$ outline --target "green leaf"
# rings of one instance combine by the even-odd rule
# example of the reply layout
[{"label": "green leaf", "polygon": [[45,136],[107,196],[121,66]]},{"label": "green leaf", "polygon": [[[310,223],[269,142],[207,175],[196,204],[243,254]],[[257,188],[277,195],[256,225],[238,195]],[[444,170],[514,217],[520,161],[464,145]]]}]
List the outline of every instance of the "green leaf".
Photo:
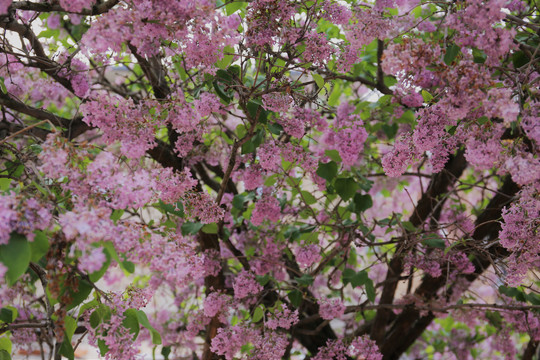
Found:
[{"label": "green leaf", "polygon": [[128,309],[123,313],[124,317],[122,324],[123,326],[130,331],[130,333],[134,334],[133,339],[134,340],[136,339],[139,333],[140,329],[137,310],[133,309]]},{"label": "green leaf", "polygon": [[224,51],[224,55],[222,59],[217,61],[216,63],[217,67],[221,69],[225,69],[230,65],[234,58],[234,50],[235,49],[230,46],[226,46],[223,51]]},{"label": "green leaf", "polygon": [[336,106],[342,94],[341,88],[340,88],[339,84],[336,84],[333,89],[331,94],[330,95],[328,100],[328,104],[331,106]]},{"label": "green leaf", "polygon": [[429,103],[433,98],[433,97],[430,93],[425,90],[423,90],[422,89],[421,94],[424,100],[424,102]]},{"label": "green leaf", "polygon": [[130,274],[133,274],[135,270],[135,264],[130,261],[125,260],[120,263],[119,264],[121,268]]},{"label": "green leaf", "polygon": [[358,189],[358,185],[353,178],[337,178],[334,183],[334,187],[336,191],[341,198],[346,201],[353,197]]},{"label": "green leaf", "polygon": [[184,216],[184,211],[182,202],[178,202],[173,205],[174,204],[168,204],[164,203],[161,199],[158,203],[159,208],[163,210],[165,213],[169,213],[177,216],[182,217]]},{"label": "green leaf", "polygon": [[318,87],[322,89],[324,86],[325,82],[322,76],[318,74],[314,73],[312,73],[312,76]]},{"label": "green leaf", "polygon": [[45,256],[48,251],[49,247],[49,243],[47,235],[42,231],[35,231],[35,236],[33,241],[29,242],[31,249],[31,261],[38,263],[43,256]]},{"label": "green leaf", "polygon": [[416,232],[417,230],[417,228],[409,221],[405,221],[401,223],[404,229],[410,232]]},{"label": "green leaf", "polygon": [[445,63],[445,64],[450,66],[457,56],[460,51],[460,47],[455,44],[450,45],[452,46],[447,47],[445,55],[443,60]]},{"label": "green leaf", "polygon": [[100,355],[104,357],[109,350],[108,346],[106,344],[103,339],[98,339],[97,343],[98,345],[99,351],[100,349]]},{"label": "green leaf", "polygon": [[7,267],[6,278],[9,286],[13,285],[22,274],[24,274],[27,269],[31,259],[31,248],[25,236],[16,233],[12,233],[8,244],[2,245],[0,247],[0,261]]},{"label": "green leaf", "polygon": [[252,322],[255,323],[259,322],[263,317],[264,315],[264,309],[262,305],[259,305],[254,311],[252,319]]},{"label": "green leaf", "polygon": [[308,274],[304,274],[300,277],[295,277],[295,279],[299,285],[306,286],[308,286],[312,284],[314,280],[314,278]]},{"label": "green leaf", "polygon": [[354,208],[353,212],[360,213],[372,207],[373,206],[373,202],[371,196],[368,194],[363,195],[358,193],[354,195],[353,204],[354,204]]},{"label": "green leaf", "polygon": [[294,307],[298,307],[301,305],[303,298],[303,297],[302,293],[298,290],[295,289],[295,290],[290,291],[287,295],[291,303]]},{"label": "green leaf", "polygon": [[376,293],[373,282],[372,280],[368,278],[365,284],[365,286],[366,294],[370,302],[374,302],[376,297]]},{"label": "green leaf", "polygon": [[229,16],[233,14],[238,10],[242,8],[245,4],[245,2],[237,1],[232,1],[234,2],[229,2],[225,7],[227,15]]},{"label": "green leaf", "polygon": [[202,227],[202,232],[209,234],[217,234],[218,232],[218,225],[215,223],[210,223],[212,224],[207,224]]},{"label": "green leaf", "polygon": [[74,354],[74,350],[71,344],[70,340],[69,340],[66,338],[65,337],[60,347],[59,353],[65,357],[70,360],[74,360],[75,356]]},{"label": "green leaf", "polygon": [[161,351],[162,356],[163,354],[164,360],[169,360],[169,356],[171,352],[171,347],[169,346],[164,346]]},{"label": "green leaf", "polygon": [[11,360],[11,359],[10,352],[9,354],[6,350],[2,349],[0,351],[0,360]]},{"label": "green leaf", "polygon": [[350,268],[346,268],[343,273],[342,276],[343,281],[344,285],[351,284],[353,288],[355,288],[363,285],[367,283],[369,280],[367,273],[365,270],[359,272],[355,272],[354,270]]},{"label": "green leaf", "polygon": [[342,159],[340,155],[338,150],[331,149],[325,151],[325,155],[335,162],[338,163],[342,162]]},{"label": "green leaf", "polygon": [[317,201],[316,199],[310,192],[306,191],[301,191],[302,197],[308,205],[311,205],[316,203]]},{"label": "green leaf", "polygon": [[241,210],[243,209],[243,206],[245,202],[245,198],[244,195],[240,194],[238,194],[233,197],[232,204],[233,208],[235,208]]},{"label": "green leaf", "polygon": [[8,178],[0,178],[0,191],[4,192],[8,190],[12,181],[12,179]]},{"label": "green leaf", "polygon": [[197,234],[200,229],[205,225],[201,223],[185,222],[187,223],[182,224],[181,229],[182,235],[186,236],[187,235],[192,235]]},{"label": "green leaf", "polygon": [[283,130],[283,126],[277,123],[269,123],[268,126],[268,128],[272,134],[279,135],[280,135]]},{"label": "green leaf", "polygon": [[431,247],[443,249],[446,247],[445,240],[438,237],[434,235],[427,235],[422,241],[423,244],[429,247]]},{"label": "green leaf", "polygon": [[141,325],[149,330],[151,334],[152,341],[154,345],[160,345],[162,342],[161,337],[159,333],[150,323],[145,312],[141,310],[137,310],[137,317],[140,324]]},{"label": "green leaf", "polygon": [[7,89],[4,82],[5,81],[4,77],[0,77],[0,91],[5,94],[7,94]]},{"label": "green leaf", "polygon": [[17,311],[15,308],[5,307],[1,309],[0,310],[0,321],[1,321],[5,323],[11,323],[16,319],[17,315]]},{"label": "green leaf", "polygon": [[320,163],[317,170],[316,169],[316,174],[322,178],[328,181],[330,181],[337,175],[338,169],[338,165],[333,161],[331,161],[327,163]]},{"label": "green leaf", "polygon": [[69,341],[71,341],[73,335],[77,327],[77,321],[71,316],[67,315],[64,319],[64,334],[68,340]]},{"label": "green leaf", "polygon": [[116,223],[121,217],[124,213],[124,210],[122,209],[115,209],[112,213],[110,217],[111,221],[112,220]]},{"label": "green leaf", "polygon": [[5,336],[0,338],[0,350],[3,350],[9,353],[9,355],[12,351],[12,343],[9,337]]},{"label": "green leaf", "polygon": [[267,274],[263,275],[265,276],[256,276],[256,280],[261,286],[265,286],[270,280],[270,276]]},{"label": "green leaf", "polygon": [[78,281],[79,286],[76,292],[70,287],[68,290],[71,296],[71,303],[67,307],[67,311],[77,306],[87,299],[91,292],[93,288],[91,284],[87,281],[79,277]]}]

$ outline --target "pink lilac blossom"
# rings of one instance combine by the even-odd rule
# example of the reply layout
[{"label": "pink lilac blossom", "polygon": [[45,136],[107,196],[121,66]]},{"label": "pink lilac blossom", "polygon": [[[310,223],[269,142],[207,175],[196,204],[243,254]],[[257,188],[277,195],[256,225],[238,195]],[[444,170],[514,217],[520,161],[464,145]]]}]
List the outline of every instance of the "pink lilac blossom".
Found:
[{"label": "pink lilac blossom", "polygon": [[263,287],[256,281],[255,277],[252,273],[242,270],[235,278],[233,283],[234,295],[235,299],[242,299],[251,295],[255,295],[262,291]]},{"label": "pink lilac blossom", "polygon": [[61,7],[65,10],[71,12],[80,12],[84,9],[88,9],[91,8],[95,1],[96,0],[59,0],[60,4]]},{"label": "pink lilac blossom", "polygon": [[318,301],[319,305],[319,313],[322,318],[326,320],[332,320],[336,318],[340,318],[345,312],[345,306],[341,300],[342,299],[335,298],[331,299],[322,299]]},{"label": "pink lilac blossom", "polygon": [[26,236],[29,241],[33,241],[35,236],[34,231],[48,229],[52,224],[52,216],[50,206],[42,204],[33,198],[25,199],[20,196],[14,194],[0,195],[0,244],[8,244],[12,232]]},{"label": "pink lilac blossom", "polygon": [[239,353],[243,345],[251,341],[255,336],[255,332],[251,329],[250,329],[237,325],[227,328],[219,328],[217,331],[217,335],[211,340],[211,351],[219,355],[225,356],[226,360],[233,360],[238,352]]},{"label": "pink lilac blossom", "polygon": [[403,174],[411,163],[414,158],[414,147],[411,142],[411,138],[408,134],[404,134],[397,139],[392,150],[384,155],[382,161],[382,165],[385,172],[387,176],[393,177],[397,177]]},{"label": "pink lilac blossom", "polygon": [[293,100],[291,96],[287,94],[278,93],[273,91],[272,93],[264,94],[262,97],[263,106],[266,110],[275,112],[280,113],[288,111],[291,105]]},{"label": "pink lilac blossom", "polygon": [[538,238],[537,230],[540,225],[540,203],[538,193],[531,187],[526,187],[521,192],[519,201],[514,203],[508,208],[504,208],[502,214],[503,221],[499,235],[501,245],[513,253],[508,260],[509,271],[508,282],[511,286],[518,286],[526,275],[530,267],[537,266],[540,260],[540,242]]},{"label": "pink lilac blossom", "polygon": [[102,248],[94,248],[89,252],[83,253],[79,260],[78,269],[89,274],[97,271],[101,269],[103,265],[106,261],[106,257],[104,253]]},{"label": "pink lilac blossom", "polygon": [[462,8],[456,12],[449,15],[447,21],[448,26],[458,31],[456,39],[458,44],[462,46],[475,47],[484,51],[487,56],[486,64],[491,65],[497,64],[500,57],[506,54],[517,46],[513,42],[516,33],[514,28],[509,30],[495,25],[504,20],[505,14],[501,10],[506,4],[507,0],[493,0],[489,1],[477,0],[471,0],[464,4]]},{"label": "pink lilac blossom", "polygon": [[273,195],[269,194],[264,194],[259,201],[256,202],[255,207],[251,215],[251,220],[252,224],[256,226],[260,226],[266,220],[273,222],[279,221],[281,215],[281,211],[279,202]]},{"label": "pink lilac blossom", "polygon": [[226,317],[228,306],[231,300],[230,297],[224,294],[216,292],[212,292],[205,298],[203,306],[205,316],[212,317],[217,316],[215,315],[221,314]]},{"label": "pink lilac blossom", "polygon": [[354,114],[355,107],[347,102],[338,107],[333,129],[328,129],[324,140],[327,145],[331,148],[338,150],[345,166],[352,166],[357,162],[363,151],[364,144],[368,136],[367,131],[365,130],[363,122],[358,114]]},{"label": "pink lilac blossom", "polygon": [[309,244],[311,245],[306,245],[299,247],[295,254],[296,260],[299,266],[306,268],[320,261],[323,258],[320,254],[320,249],[318,245],[314,244]]},{"label": "pink lilac blossom", "polygon": [[352,357],[358,357],[363,360],[382,360],[383,356],[380,352],[378,347],[374,341],[366,335],[360,337],[356,337],[351,343],[348,349],[348,355]]},{"label": "pink lilac blossom", "polygon": [[298,310],[291,311],[286,305],[283,305],[282,309],[277,310],[270,319],[266,321],[265,326],[270,329],[274,330],[279,327],[285,329],[290,329],[290,327],[298,322],[299,320]]},{"label": "pink lilac blossom", "polygon": [[13,0],[0,0],[0,14],[6,14],[8,11],[8,9],[11,4]]},{"label": "pink lilac blossom", "polygon": [[150,117],[143,110],[140,104],[135,104],[132,99],[127,100],[120,98],[105,97],[98,100],[91,100],[82,104],[80,109],[84,116],[83,121],[89,125],[99,127],[103,132],[103,140],[109,144],[119,140],[121,144],[122,153],[131,158],[139,158],[143,156],[146,151],[156,146],[154,130],[155,122],[154,117]]}]

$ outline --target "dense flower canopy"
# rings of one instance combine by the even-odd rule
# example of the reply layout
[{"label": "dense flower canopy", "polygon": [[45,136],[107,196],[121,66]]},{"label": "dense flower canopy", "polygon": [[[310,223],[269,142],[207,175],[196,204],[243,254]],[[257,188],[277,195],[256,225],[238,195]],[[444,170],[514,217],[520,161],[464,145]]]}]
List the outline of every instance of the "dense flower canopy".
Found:
[{"label": "dense flower canopy", "polygon": [[91,345],[106,359],[138,359],[148,347],[165,359],[314,359],[531,359],[539,352],[540,330],[540,10],[537,1],[505,0],[367,0],[215,0],[0,0],[0,243],[0,359],[15,359],[36,350],[48,359],[74,358],[81,340]]}]

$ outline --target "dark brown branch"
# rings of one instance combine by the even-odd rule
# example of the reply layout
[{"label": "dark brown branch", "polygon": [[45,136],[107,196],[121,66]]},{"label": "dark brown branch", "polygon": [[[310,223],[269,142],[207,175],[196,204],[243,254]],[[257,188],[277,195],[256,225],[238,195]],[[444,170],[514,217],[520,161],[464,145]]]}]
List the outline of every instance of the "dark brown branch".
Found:
[{"label": "dark brown branch", "polygon": [[48,3],[39,3],[28,1],[16,1],[11,4],[10,9],[14,9],[31,11],[40,12],[63,12],[89,16],[98,15],[108,12],[112,8],[119,3],[119,0],[108,0],[94,5],[91,9],[84,9],[80,12],[71,12],[64,9],[57,3],[52,4]]},{"label": "dark brown branch", "polygon": [[62,65],[53,61],[47,56],[41,43],[29,25],[25,25],[17,22],[11,19],[5,19],[0,21],[0,27],[17,33],[24,38],[28,40],[36,55],[35,57],[31,57],[31,62],[27,65],[29,66],[37,68],[44,72],[60,84],[74,94],[74,91],[70,81],[66,78],[59,75]]},{"label": "dark brown branch", "polygon": [[[464,153],[461,149],[455,156],[452,156],[440,173],[434,175],[430,184],[427,190],[422,196],[415,208],[409,220],[415,227],[419,227],[430,216],[437,206],[441,207],[439,203],[443,195],[447,193],[449,187],[461,176],[467,165],[464,155]],[[402,252],[406,250],[407,245],[406,241],[399,246],[388,267],[388,271],[379,304],[392,304],[398,283],[399,277],[403,270],[403,263]],[[391,310],[383,308],[377,312],[371,332],[371,338],[381,346],[385,336],[386,328],[391,316]]]},{"label": "dark brown branch", "polygon": [[[422,316],[418,310],[411,307],[404,310],[396,319],[391,329],[381,343],[381,350],[385,360],[398,359],[404,351],[410,347],[433,320],[434,316],[431,312],[426,316]],[[490,201],[485,209],[478,217],[475,223],[476,228],[471,240],[456,248],[457,251],[471,249],[477,249],[476,245],[491,241],[497,238],[500,230],[500,225],[497,221],[501,215],[502,208],[510,203],[520,188],[508,176],[497,193]],[[487,251],[475,251],[473,263],[475,267],[475,273],[462,276],[471,283],[479,277],[492,263],[494,259],[501,259],[508,256],[508,252],[499,245],[491,246]],[[452,269],[445,269],[441,277],[435,278],[426,275],[420,285],[415,292],[415,296],[428,301],[435,298],[439,290],[446,285],[448,272]],[[456,281],[446,290],[446,299],[452,294]]]}]

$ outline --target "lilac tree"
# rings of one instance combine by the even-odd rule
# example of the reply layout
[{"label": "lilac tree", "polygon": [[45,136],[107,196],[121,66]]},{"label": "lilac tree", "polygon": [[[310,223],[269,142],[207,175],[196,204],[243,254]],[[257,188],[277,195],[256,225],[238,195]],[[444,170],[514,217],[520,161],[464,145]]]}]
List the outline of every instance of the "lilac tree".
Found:
[{"label": "lilac tree", "polygon": [[37,349],[44,359],[73,358],[82,340],[96,347],[105,359],[136,359],[144,343],[165,359],[340,359],[534,359],[540,339],[539,253],[540,193],[540,9],[535,1],[505,0],[428,1],[424,0],[252,0],[248,1],[172,0],[0,0],[0,110],[0,359],[12,359]]}]

